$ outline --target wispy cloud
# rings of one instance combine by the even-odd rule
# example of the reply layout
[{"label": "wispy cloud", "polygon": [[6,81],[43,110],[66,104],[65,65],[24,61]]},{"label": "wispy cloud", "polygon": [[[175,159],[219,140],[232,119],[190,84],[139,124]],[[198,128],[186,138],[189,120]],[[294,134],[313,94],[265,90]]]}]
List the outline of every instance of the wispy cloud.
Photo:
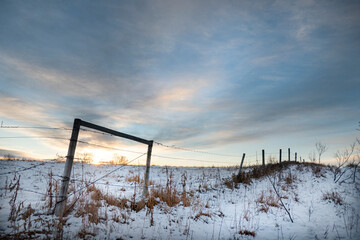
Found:
[{"label": "wispy cloud", "polygon": [[[358,2],[298,1],[242,1],[234,2],[212,1],[177,1],[127,2],[108,1],[104,2],[92,2],[86,5],[75,2],[60,2],[34,3],[4,2],[0,8],[0,82],[2,88],[0,94],[0,115],[5,118],[14,119],[25,124],[45,124],[50,121],[62,126],[71,126],[72,120],[76,117],[127,132],[174,143],[186,142],[206,146],[236,142],[262,141],[264,136],[277,135],[282,131],[295,132],[315,131],[321,128],[323,132],[357,121],[360,100],[358,92],[360,71],[357,65],[360,58],[360,8]],[[82,135],[88,139],[110,144],[110,140],[90,135]]]}]

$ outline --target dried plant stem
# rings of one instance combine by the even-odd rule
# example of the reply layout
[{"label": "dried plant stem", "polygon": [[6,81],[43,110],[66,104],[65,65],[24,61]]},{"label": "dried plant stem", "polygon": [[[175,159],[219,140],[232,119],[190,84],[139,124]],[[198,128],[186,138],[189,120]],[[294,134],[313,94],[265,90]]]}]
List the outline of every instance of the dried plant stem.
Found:
[{"label": "dried plant stem", "polygon": [[280,201],[282,206],[285,210],[289,216],[290,219],[292,223],[294,222],[290,213],[284,204],[281,197],[278,192],[274,183],[274,181],[273,183],[268,175],[267,177],[272,185],[275,192],[279,198]]}]

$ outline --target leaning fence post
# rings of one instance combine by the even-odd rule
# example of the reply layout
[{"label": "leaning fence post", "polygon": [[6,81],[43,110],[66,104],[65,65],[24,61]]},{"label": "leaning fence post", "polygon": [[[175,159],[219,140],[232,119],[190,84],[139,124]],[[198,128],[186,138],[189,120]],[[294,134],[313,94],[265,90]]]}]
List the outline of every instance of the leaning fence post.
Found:
[{"label": "leaning fence post", "polygon": [[264,168],[265,164],[265,151],[263,148],[262,153],[262,165]]},{"label": "leaning fence post", "polygon": [[76,146],[79,133],[81,119],[74,119],[74,121],[71,138],[70,140],[64,171],[62,176],[62,180],[59,197],[55,207],[55,213],[58,217],[63,215],[66,203],[67,196],[67,192],[70,178],[73,162]]},{"label": "leaning fence post", "polygon": [[145,182],[143,192],[143,197],[145,198],[148,194],[148,185],[150,170],[151,157],[153,144],[153,141],[149,141],[147,155],[146,169],[145,174]]},{"label": "leaning fence post", "polygon": [[243,163],[245,158],[245,153],[243,153],[243,154],[240,166],[238,174],[238,177],[240,177],[242,168],[243,167]]},{"label": "leaning fence post", "polygon": [[288,161],[290,161],[290,148],[288,148]]}]

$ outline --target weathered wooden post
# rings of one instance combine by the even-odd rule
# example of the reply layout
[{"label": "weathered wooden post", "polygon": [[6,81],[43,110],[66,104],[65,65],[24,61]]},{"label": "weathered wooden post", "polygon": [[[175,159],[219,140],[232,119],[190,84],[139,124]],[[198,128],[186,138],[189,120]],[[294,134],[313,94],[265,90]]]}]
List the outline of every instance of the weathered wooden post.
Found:
[{"label": "weathered wooden post", "polygon": [[76,147],[80,128],[80,124],[81,120],[79,119],[74,119],[74,121],[71,138],[69,144],[68,153],[66,157],[66,161],[61,183],[60,194],[57,202],[55,208],[55,214],[58,216],[62,216],[64,212],[64,209],[66,204],[67,192],[72,168],[74,157]]},{"label": "weathered wooden post", "polygon": [[288,161],[290,161],[290,148],[288,148]]},{"label": "weathered wooden post", "polygon": [[243,165],[243,164],[245,157],[245,153],[243,153],[243,154],[240,166],[238,174],[238,178],[240,178],[241,173]]},{"label": "weathered wooden post", "polygon": [[146,167],[145,176],[145,182],[143,192],[143,197],[146,197],[148,194],[148,185],[150,170],[151,157],[153,144],[153,141],[149,141],[147,155]]},{"label": "weathered wooden post", "polygon": [[282,149],[280,149],[279,152],[279,162],[281,165],[282,159]]},{"label": "weathered wooden post", "polygon": [[295,152],[295,162],[297,162],[297,152]]},{"label": "weathered wooden post", "polygon": [[262,153],[262,165],[264,168],[265,164],[265,151],[263,148]]}]

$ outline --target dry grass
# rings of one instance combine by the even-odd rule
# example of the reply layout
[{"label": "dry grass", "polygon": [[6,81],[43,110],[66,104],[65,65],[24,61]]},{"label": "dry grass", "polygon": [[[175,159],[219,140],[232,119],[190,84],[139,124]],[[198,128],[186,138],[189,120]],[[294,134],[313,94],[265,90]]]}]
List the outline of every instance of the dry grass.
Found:
[{"label": "dry grass", "polygon": [[22,220],[26,220],[31,217],[31,216],[35,211],[31,206],[31,204],[29,204],[25,211],[21,214],[21,218]]},{"label": "dry grass", "polygon": [[330,167],[323,164],[319,164],[311,162],[308,162],[300,164],[305,167],[305,166],[310,168],[315,176],[318,178],[321,177],[325,177],[324,172],[324,168],[328,168]]},{"label": "dry grass", "polygon": [[266,212],[268,211],[267,207],[280,207],[279,203],[280,199],[276,194],[274,194],[272,190],[270,190],[268,195],[265,195],[263,190],[262,192],[258,199],[255,201],[260,204],[261,204],[261,209],[259,209],[263,211],[266,209],[265,213]]},{"label": "dry grass", "polygon": [[194,220],[198,220],[201,216],[205,216],[206,217],[211,218],[211,214],[207,212],[204,212],[201,210],[195,215]]},{"label": "dry grass", "polygon": [[286,175],[284,179],[285,183],[285,184],[290,185],[297,179],[296,175],[292,174],[292,173],[290,170],[287,175]]},{"label": "dry grass", "polygon": [[[287,169],[291,166],[296,166],[297,171],[302,171],[305,169],[310,168],[316,177],[325,177],[324,172],[324,168],[328,168],[330,167],[322,164],[310,163],[306,162],[304,163],[296,162],[292,162],[284,161],[286,162],[272,164],[268,164],[264,166],[253,166],[246,168],[244,168],[242,172],[238,175],[234,175],[230,178],[224,180],[224,184],[231,189],[237,188],[239,183],[250,185],[254,179],[259,179],[263,178],[267,176],[271,176],[279,172],[281,173],[283,170]],[[295,175],[290,172],[284,179],[286,184],[289,185],[293,183],[297,179]]]},{"label": "dry grass", "polygon": [[165,202],[169,207],[173,207],[180,203],[181,199],[181,197],[177,190],[175,188],[167,187],[164,188],[164,187],[159,186],[159,187],[155,189],[151,189],[150,194],[150,199],[151,197],[155,199],[159,197],[160,201]]},{"label": "dry grass", "polygon": [[130,182],[136,182],[138,184],[144,184],[144,179],[143,179],[138,175],[132,175],[134,176],[129,176],[125,178],[125,181]]},{"label": "dry grass", "polygon": [[327,192],[323,194],[323,200],[327,200],[331,202],[331,201],[335,203],[335,204],[342,205],[343,201],[343,200],[340,195],[336,192]]},{"label": "dry grass", "polygon": [[254,231],[244,230],[240,230],[239,233],[241,235],[243,235],[255,237],[255,232]]},{"label": "dry grass", "polygon": [[230,180],[228,179],[224,182],[227,187],[233,189],[231,188],[237,187],[237,184],[240,183],[251,185],[253,179],[260,179],[266,176],[270,176],[280,171],[288,168],[293,165],[299,165],[299,163],[297,162],[282,162],[281,164],[277,163],[273,164],[268,164],[263,167],[264,166],[253,166],[248,168],[244,168],[244,170],[238,175],[233,175],[231,179]]},{"label": "dry grass", "polygon": [[[136,175],[134,175],[126,177],[125,180],[126,181],[130,183],[132,182],[142,185],[146,182],[144,180],[141,176],[140,178],[140,174]],[[150,180],[149,180],[148,184],[149,186],[154,185],[154,182]]]}]

